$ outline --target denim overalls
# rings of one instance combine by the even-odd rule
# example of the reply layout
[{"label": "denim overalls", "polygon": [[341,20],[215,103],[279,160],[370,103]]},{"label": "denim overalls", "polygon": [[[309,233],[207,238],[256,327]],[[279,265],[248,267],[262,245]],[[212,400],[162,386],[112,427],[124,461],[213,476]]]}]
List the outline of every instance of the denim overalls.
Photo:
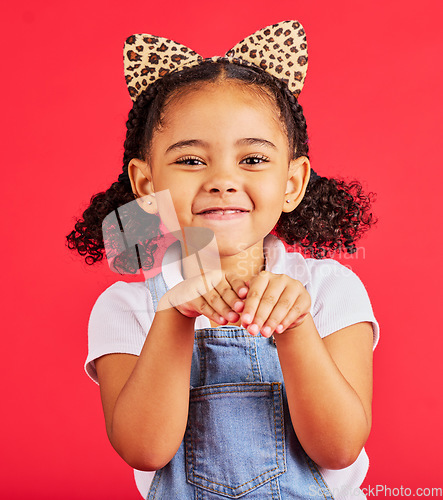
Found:
[{"label": "denim overalls", "polygon": [[[316,465],[303,450],[292,427],[278,354],[272,338],[251,336],[244,328],[235,326],[196,329],[191,369],[189,414],[185,436],[177,452],[170,462],[154,474],[147,500],[208,500],[240,498],[246,500],[281,500],[315,498],[334,499]],[[145,281],[152,296],[155,312],[160,298],[168,289],[161,273]]]}]

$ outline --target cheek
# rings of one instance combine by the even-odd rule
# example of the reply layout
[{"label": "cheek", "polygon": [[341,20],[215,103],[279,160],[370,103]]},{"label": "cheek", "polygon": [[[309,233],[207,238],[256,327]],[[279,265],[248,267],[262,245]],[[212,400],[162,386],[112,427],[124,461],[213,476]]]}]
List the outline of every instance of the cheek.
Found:
[{"label": "cheek", "polygon": [[153,176],[153,180],[156,194],[157,197],[160,193],[161,198],[160,202],[166,207],[171,207],[171,199],[177,204],[180,200],[180,190],[177,184],[177,180],[173,175],[165,174],[161,175]]},{"label": "cheek", "polygon": [[180,229],[180,223],[184,223],[183,216],[188,214],[191,209],[189,194],[189,191],[181,184],[168,179],[163,178],[162,181],[155,184],[155,194],[158,212],[163,223],[170,232],[179,231]]},{"label": "cheek", "polygon": [[[176,207],[170,192],[170,191],[166,189],[164,190],[156,190],[156,201],[158,213],[160,217],[162,222],[170,232],[177,231],[179,228],[177,213],[176,212]],[[179,210],[178,206],[177,210]]]},{"label": "cheek", "polygon": [[262,181],[255,190],[255,196],[265,204],[272,208],[272,209],[276,208],[280,209],[285,195],[285,186],[277,185],[275,178],[270,178]]}]

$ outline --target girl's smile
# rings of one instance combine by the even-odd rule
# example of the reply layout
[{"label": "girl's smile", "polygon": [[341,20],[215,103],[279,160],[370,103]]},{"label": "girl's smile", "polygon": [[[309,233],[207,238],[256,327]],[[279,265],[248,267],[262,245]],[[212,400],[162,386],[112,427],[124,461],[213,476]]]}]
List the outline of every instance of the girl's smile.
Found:
[{"label": "girl's smile", "polygon": [[208,220],[215,220],[213,221],[221,220],[225,221],[230,220],[238,220],[250,212],[248,211],[236,209],[230,209],[216,208],[196,214]]}]

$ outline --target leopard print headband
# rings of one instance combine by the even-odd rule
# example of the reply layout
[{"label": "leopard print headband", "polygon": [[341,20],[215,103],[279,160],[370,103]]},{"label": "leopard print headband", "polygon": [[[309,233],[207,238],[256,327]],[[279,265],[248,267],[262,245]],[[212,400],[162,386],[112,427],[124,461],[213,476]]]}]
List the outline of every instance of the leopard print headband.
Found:
[{"label": "leopard print headband", "polygon": [[124,59],[125,77],[131,99],[135,101],[138,95],[151,84],[168,73],[180,71],[184,68],[198,65],[209,60],[216,62],[222,60],[248,66],[256,66],[285,83],[296,98],[301,92],[306,76],[308,61],[306,35],[301,23],[292,19],[273,24],[259,30],[239,42],[223,56],[216,56],[209,58],[205,58],[189,48],[177,42],[161,37],[148,34],[136,34],[127,38],[124,47]]}]

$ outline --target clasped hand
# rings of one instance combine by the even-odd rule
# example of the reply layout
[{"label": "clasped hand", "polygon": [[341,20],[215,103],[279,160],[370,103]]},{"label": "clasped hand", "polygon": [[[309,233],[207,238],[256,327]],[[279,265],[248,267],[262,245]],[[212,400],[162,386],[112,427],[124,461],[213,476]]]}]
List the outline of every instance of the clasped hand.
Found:
[{"label": "clasped hand", "polygon": [[[291,278],[284,274],[275,274],[268,271],[262,271],[257,275],[245,282],[232,274],[215,271],[207,272],[204,276],[196,276],[179,283],[165,294],[169,304],[185,316],[190,317],[196,317],[202,314],[220,325],[241,321],[241,325],[252,335],[256,335],[261,332],[264,337],[270,337],[274,332],[279,334],[302,323],[310,311],[311,303],[310,295],[300,281]],[[189,300],[190,296],[197,297]],[[213,288],[208,289],[208,285]]]}]

